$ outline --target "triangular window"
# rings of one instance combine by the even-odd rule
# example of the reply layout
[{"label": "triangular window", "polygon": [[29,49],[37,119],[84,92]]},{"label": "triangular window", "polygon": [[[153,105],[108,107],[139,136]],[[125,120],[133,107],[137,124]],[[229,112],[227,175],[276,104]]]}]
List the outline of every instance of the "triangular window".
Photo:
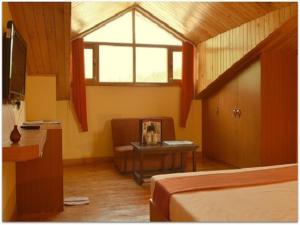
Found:
[{"label": "triangular window", "polygon": [[95,31],[91,33],[84,37],[84,41],[89,42],[100,42],[121,43],[132,43],[133,41],[132,24],[132,12],[128,12],[120,17],[110,22],[109,22]]},{"label": "triangular window", "polygon": [[88,82],[95,83],[158,83],[173,83],[181,80],[181,51],[182,41],[164,29],[150,18],[144,16],[137,9],[126,13],[104,24],[96,30],[85,36],[84,40],[86,44],[85,49],[85,76]]},{"label": "triangular window", "polygon": [[181,41],[176,38],[168,32],[161,28],[155,23],[151,21],[139,13],[137,11],[135,14],[135,25],[136,43],[143,44],[155,44],[176,45],[182,45]]},{"label": "triangular window", "polygon": [[[120,43],[133,43],[133,23],[132,10],[114,20],[107,23],[96,30],[89,34],[84,37],[84,41],[89,42],[97,42]],[[135,14],[135,39],[137,44],[146,44],[169,45],[174,45],[181,46],[181,41],[149,19],[144,16],[140,13],[136,11]]]}]

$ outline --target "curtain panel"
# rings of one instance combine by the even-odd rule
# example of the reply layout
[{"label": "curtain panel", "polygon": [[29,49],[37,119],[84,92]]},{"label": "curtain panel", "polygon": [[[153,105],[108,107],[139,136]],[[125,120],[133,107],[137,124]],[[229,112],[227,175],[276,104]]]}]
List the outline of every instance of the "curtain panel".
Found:
[{"label": "curtain panel", "polygon": [[87,115],[86,96],[86,91],[84,71],[84,43],[82,38],[79,38],[73,41],[72,42],[72,53],[71,58],[72,56],[71,64],[72,84],[71,82],[72,92],[72,100],[74,107],[75,113],[79,122],[81,131],[86,132],[84,131],[88,131]]}]

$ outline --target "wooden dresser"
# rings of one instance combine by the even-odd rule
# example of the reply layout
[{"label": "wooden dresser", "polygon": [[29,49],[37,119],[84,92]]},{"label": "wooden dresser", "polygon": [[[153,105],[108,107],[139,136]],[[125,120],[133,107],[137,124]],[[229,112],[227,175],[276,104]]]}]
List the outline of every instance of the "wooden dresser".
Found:
[{"label": "wooden dresser", "polygon": [[16,190],[17,212],[19,214],[50,212],[58,212],[63,211],[63,175],[62,152],[62,130],[60,125],[56,125],[42,125],[40,130],[44,130],[47,132],[46,139],[42,153],[42,154],[39,158],[25,161],[20,161],[16,162]]}]

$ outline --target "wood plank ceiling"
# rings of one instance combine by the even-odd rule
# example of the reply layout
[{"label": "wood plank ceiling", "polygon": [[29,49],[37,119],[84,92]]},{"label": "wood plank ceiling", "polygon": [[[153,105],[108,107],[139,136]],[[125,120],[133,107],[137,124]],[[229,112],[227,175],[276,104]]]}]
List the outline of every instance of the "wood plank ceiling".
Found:
[{"label": "wood plank ceiling", "polygon": [[56,76],[56,83],[57,85],[56,92],[58,100],[69,99],[70,79],[70,69],[69,65],[70,61],[70,31],[71,3],[45,3],[13,2],[9,2],[9,8],[14,22],[17,28],[27,43],[27,75],[52,76]]},{"label": "wood plank ceiling", "polygon": [[[238,3],[230,2],[142,2],[138,3],[135,3],[152,14],[160,20],[166,23],[172,28],[180,33],[188,39],[197,44],[235,27],[259,17],[279,8],[287,6],[294,3],[266,2],[242,2]],[[119,3],[99,2],[93,3],[78,2],[72,3],[71,34],[72,38],[75,37],[105,20],[113,16],[117,13],[131,6],[134,3],[125,2]]]},{"label": "wood plank ceiling", "polygon": [[266,3],[260,2],[228,3],[212,2],[208,3],[204,2],[141,2],[137,3],[129,2],[75,2],[71,3],[63,2],[9,2],[9,7],[14,21],[19,31],[27,42],[28,48],[28,75],[49,75],[56,76],[57,89],[56,90],[58,100],[69,99],[70,81],[70,40],[78,35],[113,16],[123,10],[136,4],[152,14],[188,39],[197,44],[227,30],[231,29],[251,20],[261,16],[269,12],[288,5],[298,3]]}]

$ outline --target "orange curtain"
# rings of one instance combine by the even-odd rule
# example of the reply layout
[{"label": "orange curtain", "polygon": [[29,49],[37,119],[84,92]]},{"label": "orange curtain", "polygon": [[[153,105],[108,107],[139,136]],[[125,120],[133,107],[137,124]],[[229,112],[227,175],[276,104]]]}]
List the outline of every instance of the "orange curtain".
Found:
[{"label": "orange curtain", "polygon": [[192,100],[194,97],[194,49],[192,45],[186,42],[183,42],[182,53],[182,81],[181,92],[180,113],[180,126],[182,127],[186,127],[186,124],[191,104]]},{"label": "orange curtain", "polygon": [[72,64],[71,68],[72,78],[72,99],[75,111],[78,121],[80,125],[81,131],[88,131],[87,117],[86,96],[85,78],[84,73],[84,43],[82,38],[80,38],[73,41],[72,42],[72,53],[71,58],[72,56],[71,64]]}]

